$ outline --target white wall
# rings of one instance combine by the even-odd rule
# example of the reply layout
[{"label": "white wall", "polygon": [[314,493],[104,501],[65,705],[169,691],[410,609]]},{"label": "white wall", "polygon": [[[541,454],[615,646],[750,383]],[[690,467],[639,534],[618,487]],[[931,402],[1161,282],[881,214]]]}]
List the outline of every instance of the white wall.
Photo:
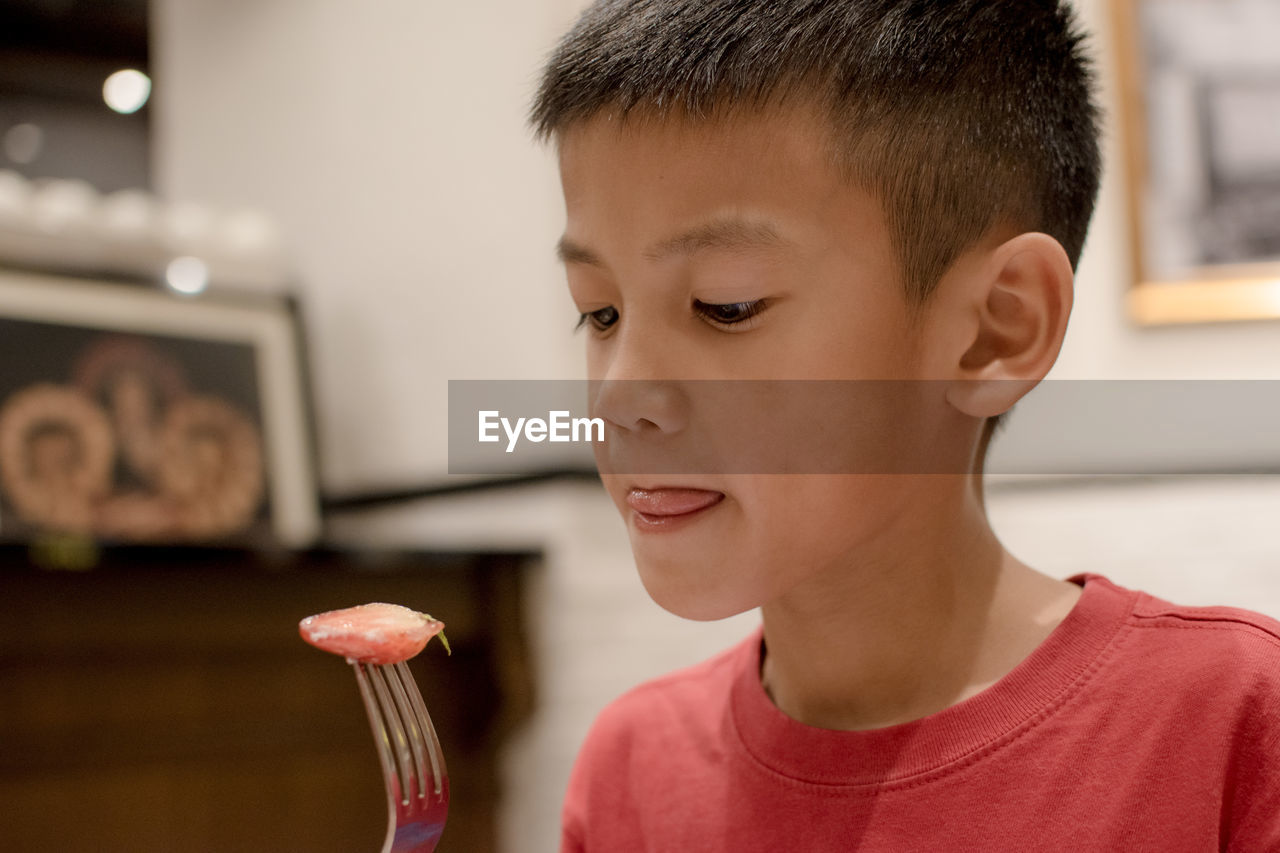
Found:
[{"label": "white wall", "polygon": [[524,120],[540,60],[558,35],[568,12],[548,2],[403,0],[351,3],[344,0],[163,0],[154,4],[156,184],[171,199],[260,207],[278,219],[291,245],[305,302],[317,388],[324,484],[334,491],[420,482],[444,473],[446,379],[564,377],[575,368],[572,309],[552,253],[564,219],[551,154],[533,144]]}]

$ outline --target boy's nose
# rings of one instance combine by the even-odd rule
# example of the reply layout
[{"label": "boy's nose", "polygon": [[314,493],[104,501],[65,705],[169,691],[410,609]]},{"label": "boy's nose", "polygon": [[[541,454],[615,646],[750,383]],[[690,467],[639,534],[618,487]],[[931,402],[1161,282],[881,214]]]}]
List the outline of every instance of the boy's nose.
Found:
[{"label": "boy's nose", "polygon": [[602,378],[589,382],[589,398],[592,417],[603,417],[612,426],[630,433],[653,432],[671,434],[684,430],[687,421],[688,393],[672,370],[674,351],[656,335],[639,335],[631,330],[617,337]]},{"label": "boy's nose", "polygon": [[687,424],[688,394],[687,384],[674,380],[613,378],[589,382],[589,404],[591,416],[602,418],[613,427],[631,434],[658,434],[671,435],[681,432]]}]

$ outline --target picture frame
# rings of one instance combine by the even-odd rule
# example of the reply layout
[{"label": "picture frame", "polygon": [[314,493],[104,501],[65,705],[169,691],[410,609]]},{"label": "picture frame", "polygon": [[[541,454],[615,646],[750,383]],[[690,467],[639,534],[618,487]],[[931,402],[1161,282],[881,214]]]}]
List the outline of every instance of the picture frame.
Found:
[{"label": "picture frame", "polygon": [[1112,0],[1118,48],[1121,124],[1127,169],[1132,277],[1126,308],[1132,321],[1145,326],[1280,318],[1280,50],[1280,5],[1264,0]]},{"label": "picture frame", "polygon": [[150,285],[0,267],[0,540],[23,542],[61,534],[123,544],[193,544],[305,547],[318,539],[321,524],[305,356],[296,302],[282,295],[208,293],[186,298]]}]

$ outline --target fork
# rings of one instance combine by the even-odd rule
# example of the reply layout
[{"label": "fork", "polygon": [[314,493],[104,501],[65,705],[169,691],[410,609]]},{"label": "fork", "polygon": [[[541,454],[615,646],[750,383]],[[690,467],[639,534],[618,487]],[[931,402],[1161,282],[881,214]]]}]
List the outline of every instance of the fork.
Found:
[{"label": "fork", "polygon": [[381,853],[433,853],[444,827],[448,811],[449,783],[441,748],[420,692],[406,663],[379,665],[351,661],[370,723],[383,773],[388,802],[388,829]]}]

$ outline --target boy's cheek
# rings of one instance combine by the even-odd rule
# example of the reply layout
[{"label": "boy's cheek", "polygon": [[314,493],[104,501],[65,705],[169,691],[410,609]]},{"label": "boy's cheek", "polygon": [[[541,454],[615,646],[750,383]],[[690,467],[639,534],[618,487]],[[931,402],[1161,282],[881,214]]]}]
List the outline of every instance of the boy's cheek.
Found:
[{"label": "boy's cheek", "polygon": [[[846,568],[837,574],[848,582],[848,562],[887,529],[915,479],[898,476],[810,476],[734,475],[715,479],[715,488],[723,490],[725,498],[715,511],[674,533],[647,533],[628,525],[634,559],[645,588],[658,605],[683,618],[709,620],[725,618],[767,604],[796,591],[834,567]],[[629,510],[625,503],[626,478],[605,478],[606,487],[625,519]]]},{"label": "boy's cheek", "polygon": [[797,475],[730,478],[737,481],[727,485],[734,502],[740,506],[752,552],[781,575],[795,574],[779,579],[784,586],[806,574],[847,561],[854,552],[862,552],[900,519],[914,492],[923,486],[924,478],[892,474],[875,475]]},{"label": "boy's cheek", "polygon": [[704,478],[746,475],[851,475],[964,473],[969,463],[964,448],[939,441],[941,415],[946,412],[943,383],[868,381],[737,381],[667,382],[620,381],[594,384],[592,416],[605,418],[604,441],[591,445],[601,475],[629,476],[638,484],[686,485],[700,487]]}]

